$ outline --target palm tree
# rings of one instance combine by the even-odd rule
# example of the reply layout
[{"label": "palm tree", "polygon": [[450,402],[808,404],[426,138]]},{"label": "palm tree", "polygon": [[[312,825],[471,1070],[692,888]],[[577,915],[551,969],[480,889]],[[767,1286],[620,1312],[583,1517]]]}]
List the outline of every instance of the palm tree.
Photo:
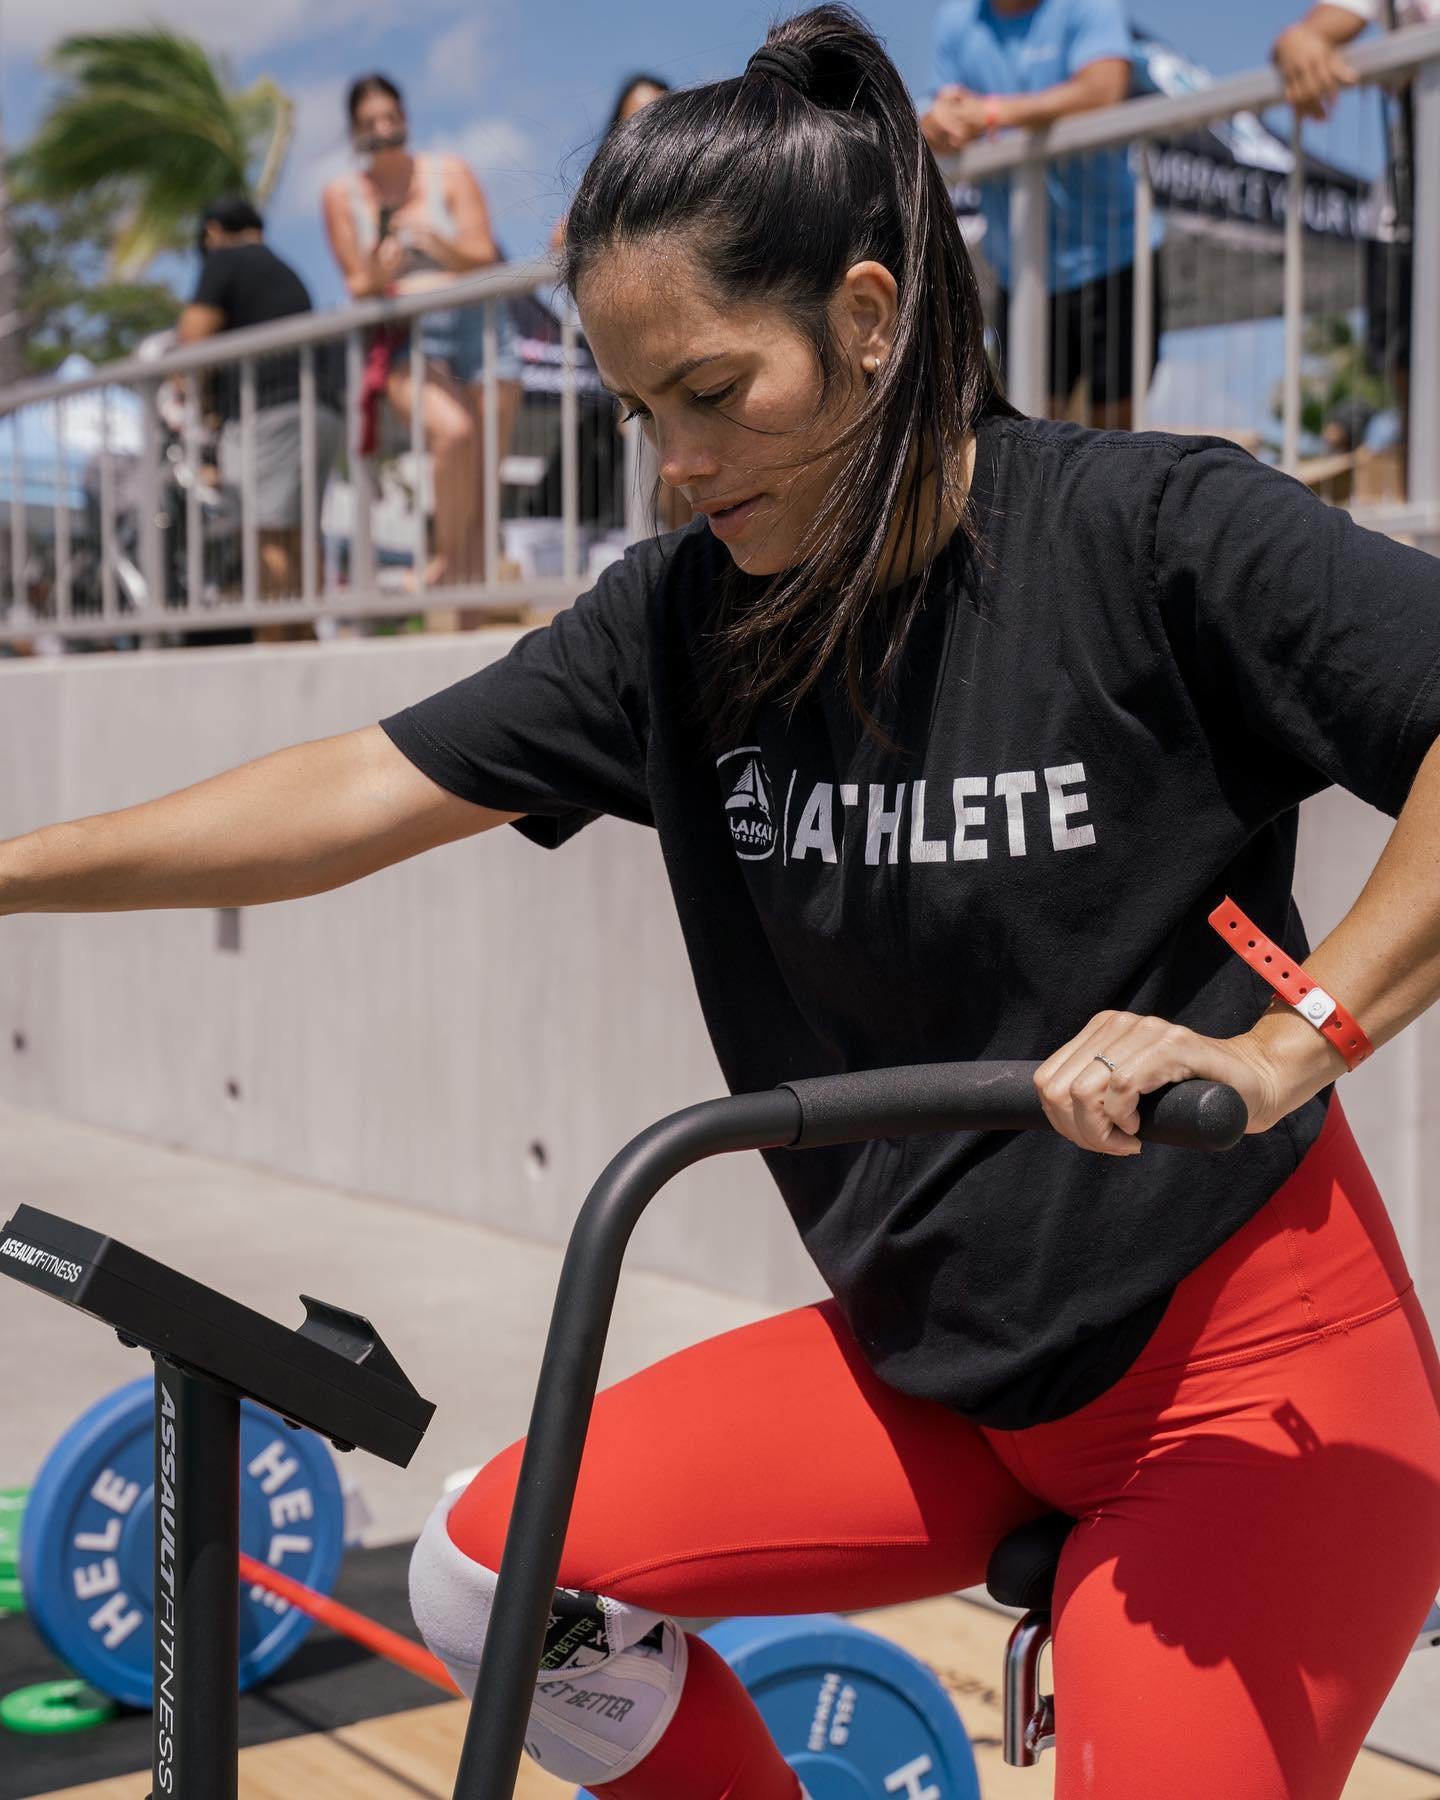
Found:
[{"label": "palm tree", "polygon": [[235,89],[227,66],[215,63],[197,41],[157,28],[98,35],[74,35],[63,40],[50,58],[64,85],[19,162],[24,193],[44,200],[63,200],[96,193],[112,197],[125,219],[116,241],[113,268],[116,277],[131,278],[158,253],[192,243],[196,219],[206,205],[222,194],[249,193],[262,205],[277,182],[292,135],[293,107],[287,96],[267,76],[243,91]]}]

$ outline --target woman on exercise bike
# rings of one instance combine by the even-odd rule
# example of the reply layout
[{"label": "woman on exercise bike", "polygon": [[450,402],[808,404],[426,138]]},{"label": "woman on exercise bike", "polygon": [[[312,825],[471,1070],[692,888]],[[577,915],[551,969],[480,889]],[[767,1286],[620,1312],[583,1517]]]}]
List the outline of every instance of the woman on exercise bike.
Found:
[{"label": "woman on exercise bike", "polygon": [[[676,1617],[874,1607],[977,1583],[999,1538],[1043,1511],[1074,1516],[1056,1587],[1059,1800],[1317,1800],[1336,1795],[1440,1582],[1440,1371],[1396,1238],[1331,1092],[1336,1078],[1440,995],[1440,570],[1219,441],[1096,433],[1017,417],[987,372],[976,288],[942,182],[897,71],[853,13],[827,5],[779,25],[739,78],[660,97],[606,140],[568,214],[568,275],[600,370],[652,439],[662,476],[704,515],[682,533],[637,547],[568,613],[471,678],[368,730],[291,749],[166,799],[0,845],[0,911],[248,904],[319,891],[505,821],[554,846],[604,812],[657,830],[714,1046],[735,1089],[881,1064],[1047,1055],[1037,1080],[1055,1134],[967,1134],[770,1155],[772,1173],[834,1297],[685,1351],[599,1397],[527,1740],[540,1764],[610,1800],[797,1800],[801,1791],[736,1678]],[[416,1618],[462,1684],[473,1685],[514,1489],[517,1446],[430,1519],[411,1571]],[[1312,954],[1290,900],[1298,802],[1336,781],[1400,820],[1358,904]],[[1137,1143],[1139,1096],[1195,1074],[1234,1084],[1250,1108],[1250,1135],[1224,1159]],[[1255,977],[1232,944],[1326,1013],[1323,1032]]]}]

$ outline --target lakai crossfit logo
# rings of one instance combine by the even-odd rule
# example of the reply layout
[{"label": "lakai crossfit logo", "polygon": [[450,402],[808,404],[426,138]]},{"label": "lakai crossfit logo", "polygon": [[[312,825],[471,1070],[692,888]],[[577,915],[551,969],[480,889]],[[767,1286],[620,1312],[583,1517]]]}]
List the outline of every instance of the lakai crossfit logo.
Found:
[{"label": "lakai crossfit logo", "polygon": [[758,746],[746,746],[721,756],[717,763],[726,797],[725,806],[732,839],[738,856],[743,860],[763,860],[773,855],[779,833],[773,815],[773,799],[770,785]]}]

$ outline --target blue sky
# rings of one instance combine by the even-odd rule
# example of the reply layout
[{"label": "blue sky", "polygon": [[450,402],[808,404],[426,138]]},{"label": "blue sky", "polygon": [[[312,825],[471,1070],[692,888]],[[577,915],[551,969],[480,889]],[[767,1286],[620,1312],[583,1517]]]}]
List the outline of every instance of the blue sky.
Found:
[{"label": "blue sky", "polygon": [[[407,92],[415,141],[466,153],[489,192],[502,243],[514,258],[540,249],[624,76],[637,68],[653,68],[678,85],[737,72],[779,8],[743,0],[710,0],[704,7],[647,0],[525,0],[247,0],[12,0],[0,13],[0,105],[9,142],[22,143],[43,109],[47,86],[43,54],[66,31],[167,22],[229,57],[241,82],[270,73],[296,100],[296,141],[269,215],[271,241],[301,270],[319,305],[337,302],[342,292],[318,223],[318,197],[325,180],[348,164],[341,106],[346,83],[357,72],[378,68],[389,72]],[[1220,75],[1263,63],[1275,33],[1303,10],[1308,0],[1137,0],[1132,17]],[[861,9],[885,38],[903,73],[917,92],[929,84],[933,5],[919,0],[862,0]],[[1331,150],[1338,160],[1356,162],[1362,126],[1342,120]]]}]

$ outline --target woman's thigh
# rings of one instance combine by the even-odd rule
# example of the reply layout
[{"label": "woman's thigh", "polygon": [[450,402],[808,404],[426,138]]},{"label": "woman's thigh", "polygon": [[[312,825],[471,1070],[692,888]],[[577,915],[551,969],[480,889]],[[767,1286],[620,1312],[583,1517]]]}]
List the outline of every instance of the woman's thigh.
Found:
[{"label": "woman's thigh", "polygon": [[1334,1800],[1413,1642],[1440,1581],[1440,1423],[1434,1350],[1413,1293],[1402,1306],[1357,1329],[1317,1338],[1291,1352],[1183,1382],[1158,1429],[1117,1468],[1113,1498],[1076,1495],[1069,1502],[1082,1516],[1062,1559],[1056,1595],[1055,1671],[1058,1763],[1056,1799],[1171,1800]]},{"label": "woman's thigh", "polygon": [[[978,1582],[992,1547],[1007,1530],[1044,1510],[1002,1466],[976,1428],[939,1406],[899,1394],[877,1381],[832,1303],[786,1313],[717,1337],[667,1358],[602,1393],[596,1402],[560,1574],[562,1583],[682,1616],[847,1609],[898,1602]],[[517,1443],[481,1471],[450,1514],[450,1536],[473,1559],[495,1568],[507,1526],[522,1446]]]}]

